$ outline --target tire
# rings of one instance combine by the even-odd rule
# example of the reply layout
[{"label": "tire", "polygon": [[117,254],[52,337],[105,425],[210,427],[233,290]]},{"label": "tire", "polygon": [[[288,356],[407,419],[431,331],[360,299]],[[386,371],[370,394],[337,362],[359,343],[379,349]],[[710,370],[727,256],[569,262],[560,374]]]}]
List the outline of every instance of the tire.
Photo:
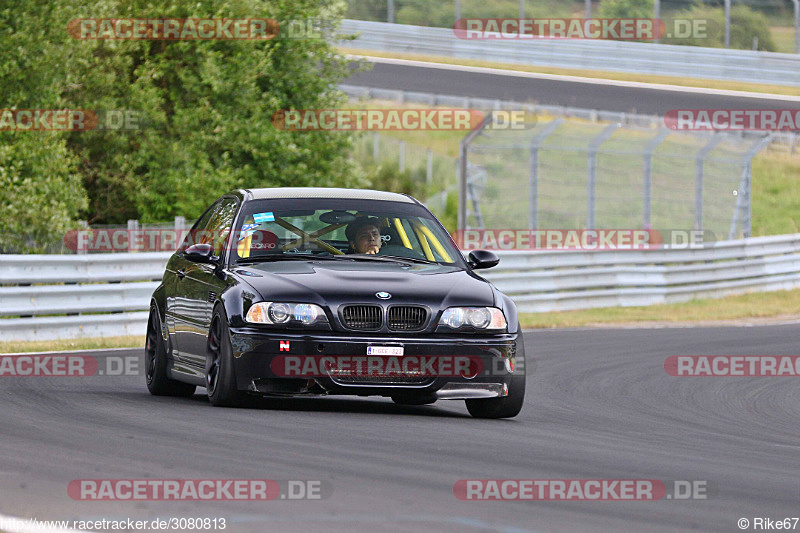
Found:
[{"label": "tire", "polygon": [[233,360],[230,336],[226,317],[219,306],[214,311],[209,332],[207,347],[208,353],[206,363],[206,387],[209,400],[212,405],[218,407],[235,407],[241,405],[245,398],[245,394],[238,390],[233,367]]},{"label": "tire", "polygon": [[152,395],[159,396],[191,397],[195,392],[197,386],[170,379],[167,374],[167,353],[161,333],[162,329],[160,317],[154,305],[150,309],[150,315],[148,321],[145,350],[145,376],[148,389]]},{"label": "tire", "polygon": [[517,348],[518,366],[521,370],[520,375],[513,375],[508,386],[509,390],[507,396],[498,398],[479,399],[465,400],[466,406],[472,417],[488,419],[511,418],[517,416],[523,407],[524,401],[526,381],[526,370],[524,346],[522,340],[522,331],[518,326],[517,330],[519,334]]},{"label": "tire", "polygon": [[469,412],[474,418],[494,419],[505,418],[509,418],[517,416],[521,410],[524,403],[525,387],[525,374],[513,377],[509,386],[509,393],[507,397],[495,398],[465,400],[466,405]]}]

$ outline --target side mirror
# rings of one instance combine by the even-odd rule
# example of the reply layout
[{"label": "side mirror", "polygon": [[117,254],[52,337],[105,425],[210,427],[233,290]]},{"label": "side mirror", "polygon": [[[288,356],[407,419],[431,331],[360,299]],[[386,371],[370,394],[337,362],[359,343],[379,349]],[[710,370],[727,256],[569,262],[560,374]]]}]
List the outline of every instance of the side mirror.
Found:
[{"label": "side mirror", "polygon": [[199,244],[194,244],[185,249],[184,254],[185,258],[191,261],[201,263],[208,263],[212,262],[216,259],[213,254],[214,250],[213,245],[206,243],[197,243]]},{"label": "side mirror", "polygon": [[486,250],[474,250],[469,253],[468,260],[469,265],[471,266],[473,270],[491,268],[495,266],[499,263],[499,257],[493,252]]}]

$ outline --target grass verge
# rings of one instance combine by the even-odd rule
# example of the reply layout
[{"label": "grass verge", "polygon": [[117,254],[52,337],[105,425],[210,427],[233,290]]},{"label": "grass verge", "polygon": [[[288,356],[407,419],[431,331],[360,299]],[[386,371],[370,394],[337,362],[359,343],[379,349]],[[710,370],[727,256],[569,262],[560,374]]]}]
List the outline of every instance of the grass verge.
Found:
[{"label": "grass verge", "polygon": [[145,336],[120,336],[118,337],[94,338],[84,338],[64,340],[40,341],[8,341],[0,342],[0,353],[41,352],[98,349],[125,348],[144,348]]},{"label": "grass verge", "polygon": [[800,290],[751,293],[715,299],[700,299],[682,303],[636,307],[615,307],[551,313],[520,313],[520,322],[523,328],[558,328],[592,326],[605,326],[656,323],[676,324],[681,323],[708,323],[736,321],[746,321],[750,319],[763,319],[800,318]]},{"label": "grass verge", "polygon": [[678,86],[763,93],[792,96],[800,96],[800,88],[787,86],[719,80],[680,77],[593,70],[574,69],[502,63],[417,54],[393,53],[378,51],[339,47],[339,52],[343,54],[358,55],[430,62],[469,66],[503,69],[534,73],[559,75],[656,84],[665,84]]}]

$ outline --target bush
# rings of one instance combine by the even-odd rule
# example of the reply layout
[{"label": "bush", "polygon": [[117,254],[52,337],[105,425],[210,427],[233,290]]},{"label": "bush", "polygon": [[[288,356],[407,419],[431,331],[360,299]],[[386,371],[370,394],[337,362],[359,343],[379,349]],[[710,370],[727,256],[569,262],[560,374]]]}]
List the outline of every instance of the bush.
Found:
[{"label": "bush", "polygon": [[598,16],[602,18],[652,18],[654,14],[654,4],[653,0],[602,0],[598,10]]},{"label": "bush", "polygon": [[[758,37],[758,51],[776,51],[766,16],[743,5],[734,5],[731,10],[731,23],[730,48],[735,49],[752,50],[754,38]],[[666,38],[661,41],[668,44],[688,45],[720,48],[724,48],[724,36],[725,26],[724,9],[704,6],[696,6],[690,10],[676,14],[675,18],[695,20],[708,20],[708,37],[670,38]]]}]

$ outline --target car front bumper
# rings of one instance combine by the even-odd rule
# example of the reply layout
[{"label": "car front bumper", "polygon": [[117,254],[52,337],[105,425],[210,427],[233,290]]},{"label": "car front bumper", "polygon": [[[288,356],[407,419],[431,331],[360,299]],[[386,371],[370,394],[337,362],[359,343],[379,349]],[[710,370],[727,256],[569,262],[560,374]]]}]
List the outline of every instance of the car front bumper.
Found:
[{"label": "car front bumper", "polygon": [[[413,336],[392,336],[322,332],[301,332],[269,331],[253,328],[231,328],[234,370],[238,389],[258,394],[286,396],[320,395],[399,396],[434,399],[471,399],[507,396],[511,378],[525,372],[524,355],[520,335],[515,334],[453,336],[432,334]],[[480,370],[475,376],[466,376],[453,372],[441,375],[401,376],[342,376],[328,370],[295,378],[276,370],[283,358],[292,356],[341,358],[366,357],[369,346],[378,347],[403,347],[403,355],[397,359],[413,357],[434,360],[438,358],[468,357],[472,361],[480,360]]]}]

